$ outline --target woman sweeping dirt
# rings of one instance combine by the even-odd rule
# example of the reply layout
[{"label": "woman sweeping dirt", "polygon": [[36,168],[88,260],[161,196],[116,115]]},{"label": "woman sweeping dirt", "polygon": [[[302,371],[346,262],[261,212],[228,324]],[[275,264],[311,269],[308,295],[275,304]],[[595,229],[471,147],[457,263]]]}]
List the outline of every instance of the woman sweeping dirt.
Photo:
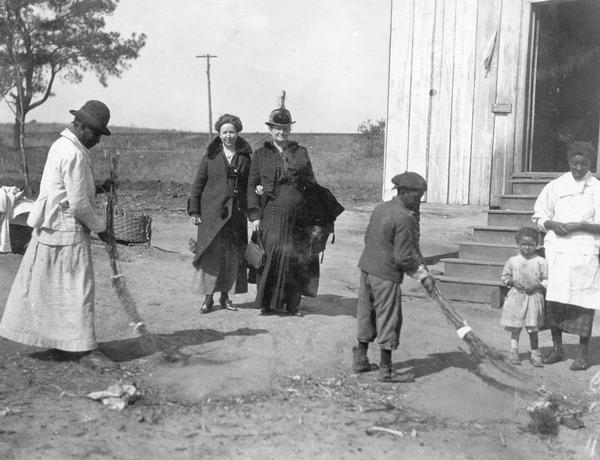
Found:
[{"label": "woman sweeping dirt", "polygon": [[225,114],[216,121],[215,128],[220,135],[208,146],[206,153],[202,159],[193,185],[187,210],[194,224],[198,226],[197,242],[193,264],[196,270],[194,281],[196,290],[205,297],[199,312],[208,313],[214,308],[213,293],[220,292],[219,305],[229,310],[237,310],[229,297],[229,292],[242,293],[247,292],[247,277],[243,256],[247,243],[247,222],[246,217],[247,199],[246,191],[250,166],[251,146],[237,134],[243,129],[241,121],[237,116]]},{"label": "woman sweeping dirt", "polygon": [[59,139],[53,143],[48,154],[40,185],[40,192],[28,219],[28,224],[33,228],[32,237],[10,292],[0,327],[0,335],[17,342],[50,349],[49,357],[56,360],[80,357],[80,363],[93,368],[113,369],[119,367],[97,349],[94,322],[94,293],[95,285],[90,236],[92,230],[104,241],[109,240],[104,217],[94,206],[95,193],[100,191],[94,184],[89,150],[97,144],[102,136],[111,134],[107,127],[110,116],[109,108],[100,101],[91,100],[85,103],[81,110],[70,110],[74,117],[72,128],[63,130]]}]

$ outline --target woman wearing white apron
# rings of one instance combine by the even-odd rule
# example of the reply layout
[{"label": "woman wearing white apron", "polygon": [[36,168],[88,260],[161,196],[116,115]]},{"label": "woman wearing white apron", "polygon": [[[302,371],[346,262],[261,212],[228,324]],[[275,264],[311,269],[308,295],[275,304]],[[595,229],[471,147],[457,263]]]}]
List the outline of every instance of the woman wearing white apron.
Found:
[{"label": "woman wearing white apron", "polygon": [[539,195],[535,204],[533,220],[540,229],[547,232],[544,242],[545,254],[549,268],[548,284],[546,297],[547,303],[546,318],[552,334],[553,350],[544,359],[544,363],[552,364],[563,360],[562,331],[577,335],[580,339],[580,347],[578,355],[569,368],[574,371],[583,370],[589,368],[588,349],[595,310],[600,309],[600,269],[598,256],[600,245],[600,183],[589,171],[595,150],[589,142],[576,141],[569,146],[567,152],[570,171],[547,184]]}]

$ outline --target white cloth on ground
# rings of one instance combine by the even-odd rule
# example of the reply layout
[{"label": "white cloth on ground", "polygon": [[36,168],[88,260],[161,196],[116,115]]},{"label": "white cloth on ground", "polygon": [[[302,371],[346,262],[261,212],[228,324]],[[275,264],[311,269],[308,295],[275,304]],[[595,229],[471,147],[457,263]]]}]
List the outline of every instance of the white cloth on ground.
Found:
[{"label": "white cloth on ground", "polygon": [[11,252],[12,249],[10,241],[10,221],[15,203],[22,194],[22,191],[16,187],[12,186],[2,186],[0,189],[0,252]]}]

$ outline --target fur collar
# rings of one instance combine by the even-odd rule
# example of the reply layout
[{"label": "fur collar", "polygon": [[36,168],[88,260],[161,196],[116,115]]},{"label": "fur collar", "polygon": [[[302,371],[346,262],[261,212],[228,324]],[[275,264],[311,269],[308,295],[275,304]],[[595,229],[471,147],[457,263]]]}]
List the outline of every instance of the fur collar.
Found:
[{"label": "fur collar", "polygon": [[[237,137],[235,147],[236,153],[240,155],[244,155],[250,158],[252,151],[250,144],[246,140],[239,136]],[[217,155],[222,152],[222,140],[217,136],[209,145],[207,148],[207,153],[209,158],[212,159],[216,158]]]}]

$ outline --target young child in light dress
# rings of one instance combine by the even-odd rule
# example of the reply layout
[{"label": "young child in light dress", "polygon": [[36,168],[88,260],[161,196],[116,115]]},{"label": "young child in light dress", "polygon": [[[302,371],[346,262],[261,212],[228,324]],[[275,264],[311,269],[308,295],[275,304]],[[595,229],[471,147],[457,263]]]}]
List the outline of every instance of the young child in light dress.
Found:
[{"label": "young child in light dress", "polygon": [[538,342],[538,331],[544,321],[544,292],[547,284],[548,272],[547,261],[535,253],[539,240],[538,230],[530,227],[521,227],[517,233],[516,238],[519,254],[510,258],[505,264],[502,273],[501,280],[510,289],[504,302],[501,320],[501,324],[511,333],[509,359],[513,365],[521,365],[518,349],[519,336],[522,328],[526,329],[529,336],[531,348],[530,362],[536,367],[543,367]]}]

